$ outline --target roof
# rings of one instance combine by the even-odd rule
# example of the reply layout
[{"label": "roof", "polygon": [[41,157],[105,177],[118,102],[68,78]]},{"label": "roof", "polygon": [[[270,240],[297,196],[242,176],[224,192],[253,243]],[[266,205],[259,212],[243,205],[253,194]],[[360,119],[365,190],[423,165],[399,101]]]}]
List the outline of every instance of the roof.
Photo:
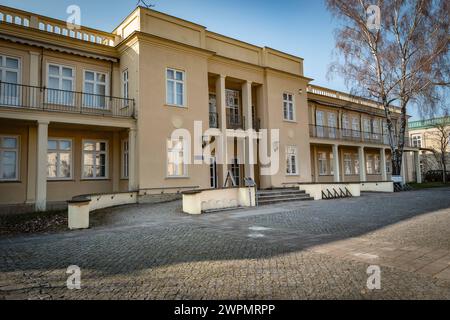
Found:
[{"label": "roof", "polygon": [[439,124],[448,123],[446,124],[450,125],[450,116],[445,116],[447,117],[441,117],[437,118],[427,119],[416,121],[412,121],[408,123],[408,127],[410,130],[414,130],[425,129],[431,128]]}]

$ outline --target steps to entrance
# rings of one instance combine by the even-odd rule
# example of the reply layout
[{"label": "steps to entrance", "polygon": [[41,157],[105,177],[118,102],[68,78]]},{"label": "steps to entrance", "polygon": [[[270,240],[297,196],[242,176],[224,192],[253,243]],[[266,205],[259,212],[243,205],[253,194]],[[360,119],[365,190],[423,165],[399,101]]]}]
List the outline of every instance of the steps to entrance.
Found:
[{"label": "steps to entrance", "polygon": [[257,193],[258,205],[266,205],[280,203],[298,201],[303,201],[314,200],[310,195],[305,193],[305,191],[300,191],[299,189],[291,188],[285,188],[281,189],[259,190]]}]

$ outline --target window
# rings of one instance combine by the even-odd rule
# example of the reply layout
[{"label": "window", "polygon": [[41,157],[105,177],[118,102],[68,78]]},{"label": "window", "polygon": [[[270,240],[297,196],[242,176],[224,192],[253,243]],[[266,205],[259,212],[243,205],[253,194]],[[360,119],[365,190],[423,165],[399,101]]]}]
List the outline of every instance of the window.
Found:
[{"label": "window", "polygon": [[354,158],[353,165],[354,171],[353,171],[355,175],[358,175],[360,173],[360,169],[359,156],[356,154]]},{"label": "window", "polygon": [[167,83],[166,94],[166,102],[168,105],[183,106],[185,105],[185,74],[183,71],[179,71],[174,69],[166,69],[166,79]]},{"label": "window", "polygon": [[19,84],[19,71],[20,63],[19,59],[5,56],[0,56],[0,103],[4,105],[8,105],[17,106],[19,103],[19,87],[16,85]]},{"label": "window", "polygon": [[319,175],[327,175],[328,173],[328,169],[327,156],[326,152],[320,152],[318,153],[319,169]]},{"label": "window", "polygon": [[106,105],[107,99],[106,100],[107,90],[107,74],[99,72],[91,71],[84,71],[84,87],[83,104],[85,107],[89,107],[102,109],[106,109]]},{"label": "window", "polygon": [[18,156],[19,142],[18,137],[4,136],[0,136],[0,181],[13,181],[18,180]]},{"label": "window", "polygon": [[186,166],[184,162],[184,150],[183,139],[174,140],[169,138],[167,143],[168,161],[167,173],[168,177],[182,177],[186,176]]},{"label": "window", "polygon": [[288,146],[286,150],[286,157],[287,165],[287,169],[286,171],[287,175],[296,175],[298,174],[297,165],[297,148],[294,146]]},{"label": "window", "polygon": [[324,137],[324,112],[322,111],[316,111],[316,117],[317,135],[319,137]]},{"label": "window", "polygon": [[331,112],[329,112],[328,115],[328,120],[329,134],[329,138],[334,139],[336,138],[336,133],[337,123],[336,114]]},{"label": "window", "polygon": [[386,168],[386,172],[387,174],[391,174],[392,170],[392,161],[390,157],[386,157],[386,164],[385,162]]},{"label": "window", "polygon": [[283,96],[283,108],[284,120],[290,121],[294,121],[295,119],[294,102],[294,98],[292,94],[288,93],[284,93]]},{"label": "window", "polygon": [[122,73],[122,84],[123,98],[125,99],[129,99],[129,75],[128,70],[124,70]]},{"label": "window", "polygon": [[367,174],[374,174],[374,160],[373,155],[367,155],[367,162],[366,160],[367,168]]},{"label": "window", "polygon": [[389,145],[389,132],[388,128],[387,121],[383,120],[382,124],[383,136],[383,143],[387,145]]},{"label": "window", "polygon": [[345,136],[351,136],[350,123],[349,118],[347,114],[343,114],[342,116],[343,134]]},{"label": "window", "polygon": [[360,137],[360,122],[359,118],[353,117],[352,120],[352,129],[353,137],[358,138]]},{"label": "window", "polygon": [[128,178],[129,176],[129,141],[130,140],[126,139],[122,141],[122,178]]},{"label": "window", "polygon": [[46,101],[51,104],[55,104],[67,106],[73,106],[74,104],[74,70],[73,68],[54,64],[48,64],[48,74],[47,85],[48,89],[47,94]]},{"label": "window", "polygon": [[239,91],[231,90],[226,89],[226,109],[227,121],[229,125],[233,126],[237,126],[241,125],[240,116],[240,106]]},{"label": "window", "polygon": [[92,179],[107,178],[108,151],[108,145],[106,141],[83,141],[83,178]]},{"label": "window", "polygon": [[374,155],[374,173],[376,174],[380,174],[381,172],[381,167],[380,156],[378,155]]},{"label": "window", "polygon": [[330,171],[330,175],[334,175],[334,154],[332,153],[329,154],[330,159],[330,163],[329,165]]},{"label": "window", "polygon": [[47,179],[70,179],[72,175],[71,173],[72,153],[72,141],[67,139],[52,139],[52,138],[48,140],[47,167]]},{"label": "window", "polygon": [[236,158],[232,160],[231,168],[231,172],[233,176],[234,180],[236,184],[236,185],[240,185],[240,167],[239,160]]},{"label": "window", "polygon": [[352,155],[349,153],[345,153],[344,156],[344,174],[347,175],[352,175]]},{"label": "window", "polygon": [[364,139],[370,139],[371,135],[371,123],[370,119],[363,119],[363,123]]},{"label": "window", "polygon": [[380,125],[380,121],[378,119],[374,119],[370,122],[372,122],[372,129],[373,135],[372,135],[374,140],[379,140],[380,138],[381,130]]},{"label": "window", "polygon": [[413,135],[412,138],[412,143],[413,147],[417,148],[421,148],[422,146],[422,136],[420,135]]}]

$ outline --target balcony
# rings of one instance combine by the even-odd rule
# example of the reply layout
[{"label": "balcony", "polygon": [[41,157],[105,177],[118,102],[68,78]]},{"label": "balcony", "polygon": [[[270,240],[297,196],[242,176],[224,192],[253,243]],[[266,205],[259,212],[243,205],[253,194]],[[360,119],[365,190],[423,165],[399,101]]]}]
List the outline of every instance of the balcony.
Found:
[{"label": "balcony", "polygon": [[[331,127],[312,125],[310,125],[310,137],[331,140],[339,140],[355,142],[363,142],[371,144],[389,145],[389,137],[380,133],[375,133],[349,129],[342,129]],[[408,137],[405,137],[405,147],[412,147],[412,146]]]},{"label": "balcony", "polygon": [[244,129],[244,120],[242,116],[238,113],[231,112],[228,110],[227,109],[226,116],[227,129],[236,129],[234,130],[240,129]]},{"label": "balcony", "polygon": [[0,82],[0,108],[18,108],[41,111],[47,111],[82,114],[96,115],[125,118],[135,118],[135,103],[133,99],[127,99],[102,95],[71,91],[53,89],[2,82]]}]

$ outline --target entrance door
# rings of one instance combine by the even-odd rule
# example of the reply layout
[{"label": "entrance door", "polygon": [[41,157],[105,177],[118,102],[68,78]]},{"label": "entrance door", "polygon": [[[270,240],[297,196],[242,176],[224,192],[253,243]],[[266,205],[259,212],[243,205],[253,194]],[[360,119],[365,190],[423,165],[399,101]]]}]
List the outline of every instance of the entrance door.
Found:
[{"label": "entrance door", "polygon": [[210,187],[213,188],[217,189],[218,187],[218,182],[217,169],[217,165],[216,158],[215,157],[211,157],[210,168]]}]

